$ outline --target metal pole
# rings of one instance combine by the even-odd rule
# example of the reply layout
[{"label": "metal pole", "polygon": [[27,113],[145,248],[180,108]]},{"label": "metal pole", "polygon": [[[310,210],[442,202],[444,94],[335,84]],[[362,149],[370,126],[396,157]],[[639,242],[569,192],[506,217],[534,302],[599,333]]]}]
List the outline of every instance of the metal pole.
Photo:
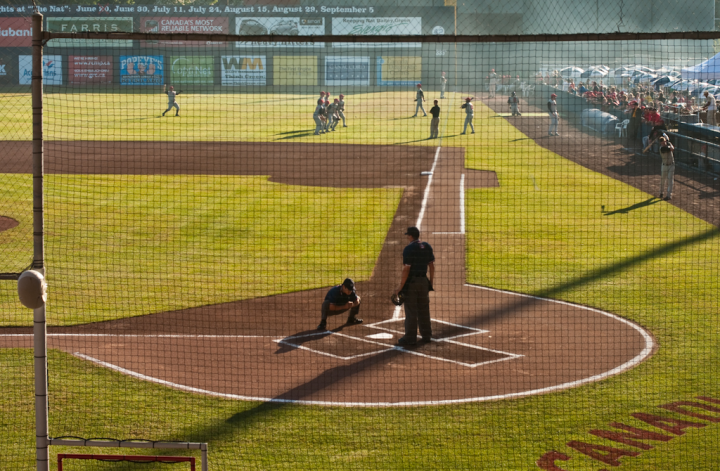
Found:
[{"label": "metal pole", "polygon": [[[33,146],[33,220],[34,252],[32,268],[45,275],[44,256],[43,186],[43,96],[43,45],[42,38],[43,16],[37,12],[32,17],[33,38],[32,75]],[[34,310],[34,361],[36,428],[36,471],[49,471],[49,444],[47,368],[47,341],[45,304]]]}]

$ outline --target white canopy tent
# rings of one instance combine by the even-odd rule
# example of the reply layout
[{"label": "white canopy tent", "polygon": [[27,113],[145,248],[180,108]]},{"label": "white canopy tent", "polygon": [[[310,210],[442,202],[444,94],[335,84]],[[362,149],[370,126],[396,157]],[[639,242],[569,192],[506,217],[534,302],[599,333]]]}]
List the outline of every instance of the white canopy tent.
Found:
[{"label": "white canopy tent", "polygon": [[718,54],[707,60],[697,65],[683,68],[681,72],[683,79],[705,81],[713,79],[720,79],[720,52]]}]

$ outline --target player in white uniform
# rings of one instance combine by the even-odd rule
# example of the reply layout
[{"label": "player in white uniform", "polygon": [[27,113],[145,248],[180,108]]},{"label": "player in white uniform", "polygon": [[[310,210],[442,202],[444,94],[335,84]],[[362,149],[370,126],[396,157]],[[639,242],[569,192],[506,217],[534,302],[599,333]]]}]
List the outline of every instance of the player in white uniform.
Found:
[{"label": "player in white uniform", "polygon": [[336,113],[337,113],[339,100],[335,98],[333,103],[329,103],[327,107],[328,119],[327,129],[330,131],[334,131],[336,126],[339,119]]},{"label": "player in white uniform", "polygon": [[424,93],[421,87],[421,84],[417,84],[416,101],[417,102],[415,115],[413,115],[413,117],[417,117],[418,110],[422,110],[424,114],[424,116],[428,116],[424,108],[423,103],[425,100]]},{"label": "player in white uniform", "polygon": [[321,117],[323,113],[323,106],[324,102],[322,99],[318,99],[316,107],[313,116],[316,126],[314,134],[317,135],[321,134],[323,126],[323,123]]},{"label": "player in white uniform", "polygon": [[342,119],[343,123],[343,127],[347,127],[346,123],[346,119],[344,113],[345,108],[344,95],[340,93],[339,98],[338,116]]},{"label": "player in white uniform", "polygon": [[473,133],[475,133],[473,123],[472,123],[474,116],[474,105],[471,103],[472,99],[471,97],[467,97],[465,103],[460,107],[465,109],[466,113],[466,117],[464,125],[464,131],[460,134],[466,134],[466,129],[469,124]]},{"label": "player in white uniform", "polygon": [[496,94],[496,91],[498,83],[498,77],[495,71],[495,69],[492,69],[490,74],[489,75],[489,98],[495,98]]},{"label": "player in white uniform", "polygon": [[163,116],[174,107],[176,110],[176,115],[174,116],[179,116],[179,112],[180,108],[176,100],[176,96],[182,92],[175,92],[173,86],[170,86],[168,91],[164,92],[168,95],[168,107],[165,112],[162,113],[162,117]]},{"label": "player in white uniform", "polygon": [[441,72],[441,94],[440,99],[444,99],[445,97],[445,93],[447,81],[447,79],[445,75],[445,72]]}]

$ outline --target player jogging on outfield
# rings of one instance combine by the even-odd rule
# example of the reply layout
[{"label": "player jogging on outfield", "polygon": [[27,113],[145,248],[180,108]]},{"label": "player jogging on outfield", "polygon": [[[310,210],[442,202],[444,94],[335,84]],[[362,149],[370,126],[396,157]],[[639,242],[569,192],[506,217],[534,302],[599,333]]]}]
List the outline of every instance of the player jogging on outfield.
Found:
[{"label": "player jogging on outfield", "polygon": [[473,98],[471,97],[467,97],[464,104],[460,107],[466,110],[466,117],[462,134],[466,134],[467,126],[470,125],[473,134],[475,133],[474,126],[472,122],[474,117],[474,106],[471,102]]},{"label": "player jogging on outfield", "polygon": [[174,116],[179,116],[179,112],[180,108],[176,100],[176,96],[180,94],[180,91],[176,92],[174,91],[174,87],[170,85],[169,89],[165,92],[168,98],[168,107],[165,112],[162,113],[162,117],[163,116],[174,107],[176,110],[176,115]]},{"label": "player jogging on outfield", "polygon": [[416,108],[415,115],[413,115],[413,117],[417,117],[418,110],[422,110],[424,114],[424,116],[428,116],[424,108],[423,103],[425,100],[424,93],[422,89],[422,85],[421,84],[417,84],[416,100]]}]

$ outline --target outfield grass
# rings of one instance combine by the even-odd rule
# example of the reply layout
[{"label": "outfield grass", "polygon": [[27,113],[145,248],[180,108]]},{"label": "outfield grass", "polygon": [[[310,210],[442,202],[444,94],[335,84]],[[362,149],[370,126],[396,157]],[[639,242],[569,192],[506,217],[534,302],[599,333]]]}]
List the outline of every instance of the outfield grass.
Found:
[{"label": "outfield grass", "polygon": [[[612,421],[652,430],[629,415],[634,411],[683,418],[656,406],[701,395],[720,397],[716,371],[720,354],[717,349],[720,239],[715,228],[666,203],[648,203],[650,196],[609,178],[583,168],[537,146],[490,111],[478,103],[476,119],[479,134],[444,138],[443,145],[466,146],[468,168],[497,171],[500,188],[467,191],[468,282],[580,303],[613,312],[641,324],[654,334],[660,348],[651,359],[630,371],[607,380],[558,393],[510,401],[437,407],[372,409],[326,408],[225,401],[174,391],[119,375],[59,352],[50,352],[51,435],[107,436],[209,441],[214,469],[468,469],[513,470],[537,469],[534,463],[543,453],[555,449],[573,458],[557,464],[567,470],[594,470],[611,467],[585,457],[565,445],[572,440],[642,451],[587,434],[590,429],[606,429]],[[32,352],[25,350],[0,350],[0,371],[8,372],[0,408],[3,442],[21,468],[33,467],[32,398]],[[720,440],[720,424],[710,424],[667,442],[656,442],[638,458],[622,458],[622,470],[675,469],[713,469]],[[424,138],[428,121],[393,119],[414,113],[392,108],[390,115],[360,121],[364,128],[326,137],[335,141],[389,144]],[[290,132],[301,125],[274,121],[275,129],[248,130],[255,140],[273,140],[275,133]],[[441,129],[449,136],[461,131],[462,119],[457,98],[445,102],[452,107],[448,124]],[[392,102],[400,97],[396,94],[375,94],[367,103]],[[152,190],[151,181],[126,183],[141,192]],[[385,194],[392,206],[395,193]],[[257,178],[257,185],[274,185]]]},{"label": "outfield grass", "polygon": [[[401,189],[342,189],[292,186],[268,182],[267,177],[173,175],[169,176],[85,175],[50,175],[46,177],[46,259],[50,292],[48,319],[51,325],[68,325],[95,322],[335,285],[350,274],[360,281],[370,277],[401,196]],[[0,244],[17,247],[16,233],[26,234],[26,251],[9,251],[5,266],[20,266],[32,251],[32,214],[21,210],[30,206],[31,193],[15,193],[5,214],[22,223],[13,230],[0,233]],[[32,319],[12,291],[0,292],[0,325],[32,325]],[[32,176],[0,174],[0,187],[30,187]],[[336,230],[345,224],[348,214],[357,215],[353,231]]]}]

